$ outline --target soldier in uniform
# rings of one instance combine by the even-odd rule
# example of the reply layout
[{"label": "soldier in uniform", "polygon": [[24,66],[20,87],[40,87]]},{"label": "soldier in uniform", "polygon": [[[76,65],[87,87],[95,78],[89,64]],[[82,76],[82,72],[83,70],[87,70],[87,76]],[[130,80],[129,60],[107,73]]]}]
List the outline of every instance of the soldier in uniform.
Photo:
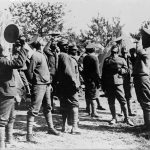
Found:
[{"label": "soldier in uniform", "polygon": [[38,42],[31,43],[32,45],[36,50],[32,56],[30,60],[30,63],[28,69],[28,73],[31,84],[32,82],[31,93],[31,103],[29,109],[27,113],[27,137],[26,135],[27,141],[32,142],[34,141],[32,132],[33,128],[34,118],[39,115],[38,114],[42,105],[43,109],[43,113],[45,117],[48,127],[48,133],[50,134],[59,135],[59,132],[55,129],[54,128],[53,123],[51,110],[52,110],[50,95],[51,89],[50,74],[45,56],[43,54],[41,48],[41,43],[37,41]]},{"label": "soldier in uniform", "polygon": [[144,124],[143,129],[150,131],[150,77],[149,79],[150,71],[150,42],[149,44],[150,36],[150,30],[143,28],[141,31],[142,39],[142,43],[139,42],[137,45],[136,54],[137,54],[135,64],[133,68],[133,70],[134,84],[137,97],[137,99],[141,106],[143,111],[144,120]]},{"label": "soldier in uniform", "polygon": [[56,75],[58,64],[58,47],[56,42],[55,39],[51,39],[51,41],[47,43],[47,45],[45,46],[43,50],[47,58],[48,67],[50,72],[51,78],[51,84],[53,89],[51,93],[51,98],[52,112],[54,112],[53,101],[55,95],[56,97]]},{"label": "soldier in uniform", "polygon": [[121,106],[121,108],[124,114],[124,123],[126,123],[132,126],[134,125],[132,121],[128,118],[128,114],[126,101],[124,92],[123,87],[123,74],[124,76],[127,72],[127,66],[126,61],[122,58],[118,56],[119,48],[115,45],[114,44],[111,48],[111,55],[104,60],[104,62],[102,72],[102,85],[106,90],[108,98],[108,102],[110,110],[112,115],[112,119],[110,122],[112,125],[116,123],[117,122],[115,104],[115,99],[117,98]]},{"label": "soldier in uniform", "polygon": [[92,111],[91,114],[92,117],[99,117],[96,111],[97,105],[97,100],[99,96],[100,80],[100,78],[99,63],[98,59],[95,54],[95,45],[93,43],[89,43],[86,47],[86,49],[87,55],[84,57],[83,62],[83,77],[85,84],[85,96],[87,107],[90,114],[90,107],[90,105],[92,109],[91,110]]},{"label": "soldier in uniform", "polygon": [[135,116],[134,112],[133,114],[132,112],[131,103],[132,105],[131,101],[132,95],[131,91],[132,93],[133,78],[131,75],[132,75],[132,72],[133,68],[132,63],[130,59],[130,56],[128,54],[128,50],[124,47],[121,48],[121,54],[123,54],[119,57],[121,57],[125,60],[127,64],[128,70],[126,75],[124,75],[123,80],[123,84],[125,95],[126,100],[127,102],[128,112],[129,116]]},{"label": "soldier in uniform", "polygon": [[78,63],[78,57],[77,55],[78,49],[75,43],[73,43],[69,45],[68,53],[72,60],[71,59],[72,63],[72,68],[76,83],[76,94],[75,92],[74,97],[76,97],[76,99],[78,102],[78,108],[77,106],[73,107],[72,106],[72,110],[71,112],[73,113],[69,113],[72,115],[70,117],[71,121],[71,125],[77,128],[76,131],[78,131],[78,134],[80,134],[78,127],[79,113],[78,115],[79,109],[79,89],[81,85],[80,80],[79,68]]},{"label": "soldier in uniform", "polygon": [[[62,40],[59,44],[60,48],[60,52],[58,62],[57,80],[58,82],[58,94],[60,101],[61,112],[63,121],[62,130],[62,132],[66,132],[67,130],[67,123],[72,126],[71,131],[72,134],[80,134],[79,130],[78,129],[78,106],[79,108],[78,95],[79,82],[78,73],[78,66],[76,61],[72,56],[68,55],[68,41],[66,40]],[[70,54],[73,54],[73,50],[77,51],[75,47],[71,52],[70,50]]]},{"label": "soldier in uniform", "polygon": [[12,142],[12,138],[13,126],[15,119],[15,110],[14,112],[15,97],[17,94],[17,90],[15,84],[13,69],[17,69],[22,68],[27,58],[27,50],[25,50],[23,46],[24,44],[19,45],[20,51],[18,51],[18,56],[16,59],[10,60],[3,54],[4,50],[0,44],[0,149],[4,149],[5,147],[5,127],[6,129],[6,142],[10,143]]}]

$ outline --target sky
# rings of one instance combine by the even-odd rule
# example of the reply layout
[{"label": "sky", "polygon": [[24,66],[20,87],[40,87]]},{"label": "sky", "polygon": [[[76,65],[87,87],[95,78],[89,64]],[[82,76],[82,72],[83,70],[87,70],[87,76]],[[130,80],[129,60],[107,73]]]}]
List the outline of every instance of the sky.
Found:
[{"label": "sky", "polygon": [[[127,34],[129,33],[133,33],[137,32],[141,25],[143,21],[150,20],[150,0],[31,0],[34,1],[41,2],[48,1],[53,2],[60,1],[65,3],[66,5],[65,28],[66,27],[67,28],[72,27],[75,32],[79,32],[82,28],[82,30],[86,30],[91,21],[92,17],[97,17],[98,13],[102,16],[109,20],[113,17],[119,17],[121,20],[121,24],[124,24],[123,32]],[[26,0],[0,0],[0,10],[4,10],[3,9],[8,7],[10,3],[11,2],[24,1],[28,1]]]}]

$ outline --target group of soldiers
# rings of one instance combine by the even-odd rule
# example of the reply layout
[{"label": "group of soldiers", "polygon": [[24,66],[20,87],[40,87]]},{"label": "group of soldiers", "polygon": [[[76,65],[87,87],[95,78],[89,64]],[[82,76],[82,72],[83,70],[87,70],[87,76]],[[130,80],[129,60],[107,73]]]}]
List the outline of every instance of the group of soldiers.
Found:
[{"label": "group of soldiers", "polygon": [[38,115],[42,105],[42,110],[48,126],[48,134],[60,135],[60,133],[54,128],[52,116],[53,106],[53,100],[54,96],[57,96],[60,102],[60,111],[62,115],[62,132],[68,132],[68,126],[71,126],[70,134],[82,134],[78,127],[79,119],[79,97],[78,97],[81,86],[81,78],[85,86],[86,111],[93,117],[99,117],[97,111],[97,107],[104,110],[104,109],[100,104],[99,92],[101,88],[107,97],[112,119],[109,123],[112,125],[117,123],[115,104],[116,98],[119,102],[124,116],[124,122],[131,126],[134,126],[133,122],[129,119],[129,116],[136,116],[132,113],[131,102],[132,95],[131,91],[134,83],[137,99],[141,106],[143,111],[144,121],[144,126],[141,127],[148,132],[150,129],[150,92],[149,69],[149,43],[144,41],[150,36],[150,32],[146,29],[141,29],[142,43],[139,41],[136,48],[128,49],[115,41],[111,48],[111,54],[104,61],[102,71],[102,76],[100,76],[99,60],[95,52],[95,44],[90,42],[86,46],[84,56],[81,61],[78,48],[75,42],[69,43],[67,39],[62,39],[57,42],[53,37],[45,46],[43,40],[31,40],[28,44],[30,48],[26,48],[26,44],[23,38],[19,38],[13,47],[13,56],[10,60],[5,56],[3,47],[0,44],[0,149],[4,149],[6,144],[11,144],[13,137],[13,128],[15,120],[15,100],[17,100],[17,89],[16,85],[15,68],[18,71],[26,88],[27,93],[31,96],[31,101],[27,113],[27,130],[26,139],[29,143],[34,141],[32,130],[33,130],[34,118]]}]

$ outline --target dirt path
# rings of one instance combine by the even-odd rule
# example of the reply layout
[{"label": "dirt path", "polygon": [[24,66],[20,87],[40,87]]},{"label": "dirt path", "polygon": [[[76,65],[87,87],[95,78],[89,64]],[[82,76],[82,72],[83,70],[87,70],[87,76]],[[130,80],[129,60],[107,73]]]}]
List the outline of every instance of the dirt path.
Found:
[{"label": "dirt path", "polygon": [[[47,128],[45,120],[42,114],[39,114],[35,121],[34,133],[37,143],[27,143],[25,138],[26,136],[26,110],[22,111],[18,110],[17,112],[17,116],[16,120],[14,133],[15,139],[14,147],[10,149],[14,149],[52,149],[129,149],[134,149],[138,150],[143,149],[150,149],[150,140],[147,140],[143,137],[139,136],[140,131],[138,131],[134,128],[122,123],[124,117],[118,117],[118,124],[114,125],[115,126],[110,126],[108,122],[111,118],[111,117],[106,98],[102,97],[101,100],[101,104],[107,109],[104,111],[98,111],[100,118],[96,119],[91,118],[85,111],[85,102],[83,96],[80,99],[80,119],[79,126],[82,132],[82,135],[72,135],[69,133],[62,133],[61,136],[47,135]],[[136,117],[130,117],[136,125],[142,124],[143,122],[141,109],[137,101],[132,104],[136,113]],[[53,113],[53,118],[55,126],[59,130],[61,130],[61,122],[62,124],[61,116],[58,112],[59,101],[55,101],[56,106],[56,110],[54,114]],[[117,112],[120,112],[120,106],[116,100]],[[133,97],[134,102],[135,97]]]}]

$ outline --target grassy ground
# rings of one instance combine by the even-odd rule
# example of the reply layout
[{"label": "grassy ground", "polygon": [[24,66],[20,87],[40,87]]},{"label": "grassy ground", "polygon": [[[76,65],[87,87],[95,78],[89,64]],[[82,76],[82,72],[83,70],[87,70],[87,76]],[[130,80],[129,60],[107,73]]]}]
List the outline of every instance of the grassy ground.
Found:
[{"label": "grassy ground", "polygon": [[[146,150],[150,149],[150,140],[148,140],[144,137],[140,136],[141,131],[122,123],[124,117],[118,117],[118,122],[115,126],[110,126],[108,122],[110,121],[111,115],[108,106],[107,100],[105,97],[101,97],[101,104],[107,109],[103,111],[98,111],[100,118],[98,119],[91,118],[85,111],[85,102],[84,97],[82,94],[80,97],[80,113],[79,117],[80,117],[79,127],[83,133],[80,135],[72,135],[69,133],[62,133],[61,136],[56,136],[47,134],[47,126],[44,117],[40,112],[39,116],[35,118],[34,132],[35,138],[37,142],[35,143],[26,143],[26,114],[27,110],[17,110],[17,115],[15,125],[14,135],[15,139],[14,146],[10,149],[19,149],[17,150],[24,149],[62,149],[127,149]],[[143,124],[142,111],[136,99],[134,92],[133,93],[133,104],[132,102],[133,111],[137,114],[135,117],[131,117],[131,120],[137,125]],[[54,124],[57,130],[61,130],[62,121],[61,116],[59,113],[59,102],[57,99],[55,102],[55,113],[53,114],[53,118]],[[116,100],[117,113],[121,112],[120,111],[120,105]]]}]

